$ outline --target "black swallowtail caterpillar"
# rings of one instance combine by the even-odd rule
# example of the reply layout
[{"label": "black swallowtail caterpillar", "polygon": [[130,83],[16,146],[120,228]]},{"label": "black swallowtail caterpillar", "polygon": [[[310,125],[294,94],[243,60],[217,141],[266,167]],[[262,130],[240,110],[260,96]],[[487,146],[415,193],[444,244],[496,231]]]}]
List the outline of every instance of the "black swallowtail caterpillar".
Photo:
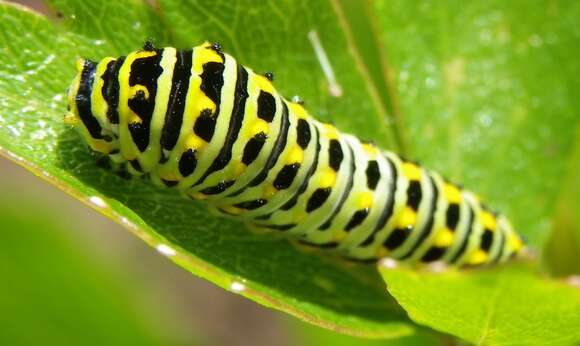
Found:
[{"label": "black swallowtail caterpillar", "polygon": [[93,150],[108,155],[112,161],[124,165],[131,174],[147,174],[156,183],[177,189],[194,199],[204,200],[219,213],[244,221],[252,227],[291,235],[303,243],[335,251],[352,260],[373,261],[385,257],[411,262],[441,261],[457,265],[476,265],[506,261],[524,247],[523,243],[506,218],[491,211],[473,194],[446,180],[436,173],[338,130],[332,125],[320,122],[310,116],[300,100],[288,101],[274,89],[272,73],[258,74],[239,64],[216,44],[205,43],[190,50],[158,49],[147,43],[142,49],[118,58],[107,57],[98,62],[82,59],[77,62],[77,73],[68,92],[69,113],[65,117],[66,123],[75,125]]}]

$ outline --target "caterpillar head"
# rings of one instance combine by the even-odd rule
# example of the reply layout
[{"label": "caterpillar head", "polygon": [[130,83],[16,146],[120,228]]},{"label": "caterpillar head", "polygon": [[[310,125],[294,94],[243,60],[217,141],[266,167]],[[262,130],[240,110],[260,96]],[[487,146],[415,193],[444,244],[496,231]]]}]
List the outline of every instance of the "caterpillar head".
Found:
[{"label": "caterpillar head", "polygon": [[75,127],[86,141],[92,150],[106,154],[111,154],[119,151],[119,146],[118,137],[116,131],[116,125],[112,124],[107,117],[107,102],[104,97],[102,75],[111,59],[104,59],[99,63],[86,59],[77,59],[76,66],[76,74],[68,90],[67,100],[68,104],[67,108],[68,112],[64,118],[64,123]]}]

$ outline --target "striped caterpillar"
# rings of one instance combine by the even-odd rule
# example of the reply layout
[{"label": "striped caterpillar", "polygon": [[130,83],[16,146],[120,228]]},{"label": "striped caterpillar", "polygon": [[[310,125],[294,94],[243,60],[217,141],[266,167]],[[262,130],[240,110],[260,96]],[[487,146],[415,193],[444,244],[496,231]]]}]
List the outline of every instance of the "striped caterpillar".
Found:
[{"label": "striped caterpillar", "polygon": [[438,174],[348,134],[341,133],[332,125],[318,121],[310,116],[299,100],[287,101],[274,89],[272,73],[257,74],[220,50],[219,45],[206,42],[192,49],[180,50],[170,47],[159,49],[147,42],[142,49],[118,58],[107,57],[98,62],[82,59],[77,62],[77,73],[68,92],[69,113],[65,117],[65,123],[75,125],[92,150],[108,155],[113,162],[123,165],[133,175],[147,174],[155,183],[176,189],[192,198],[203,200],[218,213],[240,220],[253,227],[287,234],[303,243],[337,252],[346,258],[358,261],[373,261],[386,257],[409,262],[428,262],[439,261],[460,266],[503,262],[521,250],[524,244],[505,217],[489,210],[475,195],[444,179]]}]

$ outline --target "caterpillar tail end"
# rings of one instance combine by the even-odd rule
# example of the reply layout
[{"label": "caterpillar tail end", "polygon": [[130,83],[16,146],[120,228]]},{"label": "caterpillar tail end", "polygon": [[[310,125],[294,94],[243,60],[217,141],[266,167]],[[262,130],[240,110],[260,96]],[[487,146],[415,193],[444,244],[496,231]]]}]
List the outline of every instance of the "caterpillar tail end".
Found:
[{"label": "caterpillar tail end", "polygon": [[515,242],[516,249],[515,247],[513,254],[514,258],[526,260],[531,261],[535,261],[539,259],[539,254],[537,250],[533,247],[529,245],[528,239],[524,235],[516,234],[517,239]]}]

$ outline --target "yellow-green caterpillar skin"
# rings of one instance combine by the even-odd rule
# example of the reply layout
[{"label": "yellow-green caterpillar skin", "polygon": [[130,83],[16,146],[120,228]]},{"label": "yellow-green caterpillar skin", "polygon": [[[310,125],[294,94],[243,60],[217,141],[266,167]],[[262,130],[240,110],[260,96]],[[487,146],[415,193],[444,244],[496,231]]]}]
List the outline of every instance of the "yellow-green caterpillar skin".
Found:
[{"label": "yellow-green caterpillar skin", "polygon": [[493,213],[483,205],[475,195],[445,180],[438,174],[358,139],[312,118],[300,103],[288,101],[274,89],[271,74],[260,75],[239,64],[216,45],[205,43],[190,50],[156,49],[149,45],[124,57],[103,59],[99,63],[81,59],[68,94],[69,112],[64,121],[75,125],[93,150],[109,155],[114,162],[125,164],[132,174],[148,174],[154,182],[179,190],[196,199],[204,200],[219,213],[242,220],[253,227],[289,234],[304,243],[333,250],[350,259],[370,262],[385,257],[412,262],[441,261],[456,265],[478,265],[505,261],[523,248],[523,243],[504,216]]}]

